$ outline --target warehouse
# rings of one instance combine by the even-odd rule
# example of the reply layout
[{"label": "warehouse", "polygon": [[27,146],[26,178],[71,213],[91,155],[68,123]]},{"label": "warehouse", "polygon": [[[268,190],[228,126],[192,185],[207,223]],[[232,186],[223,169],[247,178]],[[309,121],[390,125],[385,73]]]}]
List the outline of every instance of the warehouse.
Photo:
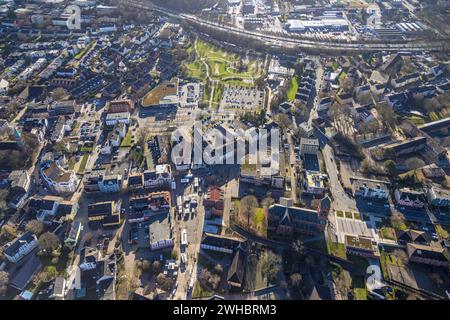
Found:
[{"label": "warehouse", "polygon": [[348,23],[345,19],[335,18],[331,19],[327,18],[328,19],[312,20],[304,20],[292,19],[287,21],[286,27],[289,32],[294,32],[299,33],[307,31],[318,31],[325,32],[344,31],[348,31],[349,27]]}]

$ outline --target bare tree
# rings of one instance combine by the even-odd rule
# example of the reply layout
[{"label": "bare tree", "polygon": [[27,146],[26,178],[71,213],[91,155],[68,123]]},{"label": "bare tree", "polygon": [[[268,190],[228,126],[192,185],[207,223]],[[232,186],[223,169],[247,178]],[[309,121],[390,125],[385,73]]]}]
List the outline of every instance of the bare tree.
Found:
[{"label": "bare tree", "polygon": [[34,219],[35,220],[30,220],[26,225],[25,229],[28,231],[30,231],[36,235],[37,236],[41,235],[44,230],[44,228],[43,224],[39,221]]},{"label": "bare tree", "polygon": [[50,252],[58,248],[60,244],[60,241],[58,237],[54,234],[49,232],[46,232],[39,237],[39,244],[40,248]]},{"label": "bare tree", "polygon": [[0,296],[4,295],[6,293],[8,284],[9,282],[9,277],[8,273],[4,271],[0,271]]},{"label": "bare tree", "polygon": [[254,209],[258,207],[258,201],[256,197],[252,195],[248,195],[248,196],[243,197],[240,202],[240,213],[242,213],[247,220],[247,229],[250,230],[250,219],[253,215],[254,211]]},{"label": "bare tree", "polygon": [[391,221],[392,226],[397,230],[403,230],[407,228],[405,223],[405,219],[402,213],[398,212],[393,212],[390,219]]},{"label": "bare tree", "polygon": [[290,276],[290,283],[291,287],[296,288],[298,288],[300,285],[302,281],[302,277],[299,273],[295,273]]}]

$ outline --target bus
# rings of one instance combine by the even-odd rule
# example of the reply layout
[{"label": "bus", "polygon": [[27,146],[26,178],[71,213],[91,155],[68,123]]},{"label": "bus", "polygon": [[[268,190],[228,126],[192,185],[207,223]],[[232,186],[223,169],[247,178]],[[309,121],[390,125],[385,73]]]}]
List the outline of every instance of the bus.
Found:
[{"label": "bus", "polygon": [[188,242],[187,241],[187,230],[184,228],[181,233],[181,245],[183,246],[187,246]]}]

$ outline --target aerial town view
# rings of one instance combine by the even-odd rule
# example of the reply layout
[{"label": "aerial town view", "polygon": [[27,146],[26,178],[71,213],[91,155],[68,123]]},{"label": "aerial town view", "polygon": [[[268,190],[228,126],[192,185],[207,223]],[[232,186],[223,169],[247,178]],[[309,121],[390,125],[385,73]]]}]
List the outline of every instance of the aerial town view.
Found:
[{"label": "aerial town view", "polygon": [[245,300],[262,305],[281,300],[450,300],[450,0],[0,0],[0,300],[176,300],[180,301]]}]

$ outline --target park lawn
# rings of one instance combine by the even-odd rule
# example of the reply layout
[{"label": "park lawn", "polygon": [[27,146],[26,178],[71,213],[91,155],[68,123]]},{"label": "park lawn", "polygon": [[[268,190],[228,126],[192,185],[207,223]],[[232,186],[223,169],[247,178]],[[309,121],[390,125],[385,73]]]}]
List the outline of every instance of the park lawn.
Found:
[{"label": "park lawn", "polygon": [[131,147],[132,133],[130,130],[126,135],[122,141],[120,145],[120,147]]},{"label": "park lawn", "polygon": [[331,241],[322,239],[319,240],[306,243],[305,242],[305,246],[314,249],[324,252],[329,254],[343,259],[347,259],[345,245],[340,243],[335,243]]},{"label": "park lawn", "polygon": [[380,236],[385,239],[394,240],[396,239],[395,232],[396,231],[392,228],[386,226],[382,226],[380,229]]},{"label": "park lawn", "polygon": [[69,158],[68,163],[68,167],[70,170],[74,170],[73,169],[76,163],[76,161],[75,156],[74,158],[73,156]]},{"label": "park lawn", "polygon": [[212,108],[218,108],[220,104],[220,102],[222,98],[223,90],[223,86],[217,84],[214,90],[214,94],[212,102],[213,102]]},{"label": "park lawn", "polygon": [[332,67],[333,71],[337,70],[339,66],[338,62],[334,61],[332,64]]},{"label": "park lawn", "polygon": [[352,282],[355,300],[367,300],[367,290],[365,286],[365,279],[362,277],[357,276],[353,276],[352,278]]},{"label": "park lawn", "polygon": [[295,100],[299,85],[298,86],[298,81],[296,76],[292,77],[289,89],[287,93],[288,100],[292,101]]},{"label": "park lawn", "polygon": [[202,287],[198,281],[197,281],[194,286],[194,291],[193,289],[192,297],[193,299],[198,298],[203,298],[212,296],[215,293]]},{"label": "park lawn", "polygon": [[253,222],[253,229],[257,230],[253,230],[259,235],[265,237],[267,236],[267,211],[262,208],[256,208],[254,209]]},{"label": "park lawn", "polygon": [[443,226],[439,225],[435,225],[436,232],[438,235],[440,237],[447,240],[450,238],[449,234],[450,230],[450,228],[448,227]]},{"label": "park lawn", "polygon": [[329,254],[343,259],[347,259],[346,250],[345,245],[341,243],[337,243],[327,240],[326,242],[327,246],[327,250]]},{"label": "park lawn", "polygon": [[201,61],[197,60],[189,64],[185,64],[186,67],[188,71],[186,76],[197,79],[204,81],[206,80],[206,73],[204,64]]},{"label": "park lawn", "polygon": [[78,171],[79,174],[83,174],[85,170],[89,156],[88,154],[84,155],[83,155]]},{"label": "park lawn", "polygon": [[[198,54],[195,61],[185,65],[187,69],[187,75],[190,77],[199,79],[206,82],[206,70],[202,60],[203,58],[209,68],[211,78],[218,80],[224,81],[228,78],[237,78],[235,79],[237,85],[244,83],[248,85],[244,80],[250,80],[252,86],[253,84],[253,79],[261,75],[261,71],[257,69],[259,64],[255,61],[250,61],[247,65],[248,70],[244,72],[240,72],[232,67],[236,63],[243,59],[237,54],[227,52],[218,47],[203,40],[197,38],[197,52]],[[195,52],[194,45],[192,45],[188,50],[188,52]]]},{"label": "park lawn", "polygon": [[90,146],[83,146],[79,148],[79,151],[82,152],[89,152],[89,153],[93,151],[93,147],[92,146],[88,147]]},{"label": "park lawn", "polygon": [[340,75],[339,76],[339,82],[341,82],[346,78],[347,74],[346,72],[342,71]]}]

